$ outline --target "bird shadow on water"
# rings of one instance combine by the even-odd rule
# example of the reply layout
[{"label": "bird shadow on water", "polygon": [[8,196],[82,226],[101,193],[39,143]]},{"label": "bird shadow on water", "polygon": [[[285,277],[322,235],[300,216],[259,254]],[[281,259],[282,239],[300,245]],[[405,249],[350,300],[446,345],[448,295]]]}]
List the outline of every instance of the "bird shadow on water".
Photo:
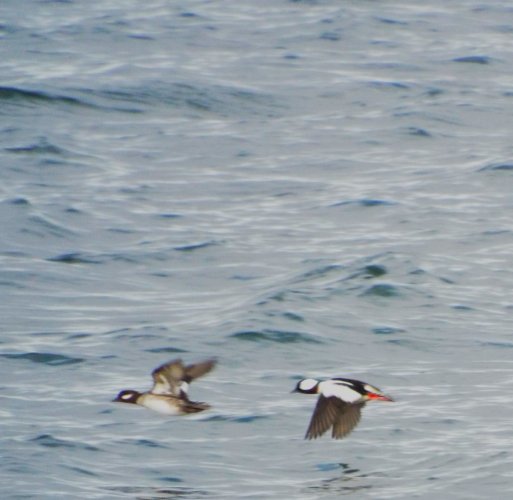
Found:
[{"label": "bird shadow on water", "polygon": [[306,492],[311,493],[322,493],[352,494],[364,490],[368,490],[372,488],[371,480],[367,478],[367,474],[362,473],[359,469],[351,467],[348,463],[321,463],[316,466],[317,470],[324,471],[339,470],[340,474],[334,477],[328,479],[324,479],[315,485],[305,488]]}]

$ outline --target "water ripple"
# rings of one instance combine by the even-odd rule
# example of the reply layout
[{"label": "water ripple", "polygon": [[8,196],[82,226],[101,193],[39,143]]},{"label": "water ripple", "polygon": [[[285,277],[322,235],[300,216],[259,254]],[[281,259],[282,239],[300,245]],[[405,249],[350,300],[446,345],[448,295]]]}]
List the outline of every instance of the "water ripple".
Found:
[{"label": "water ripple", "polygon": [[32,352],[27,353],[13,354],[0,354],[0,356],[8,359],[27,360],[37,363],[46,364],[52,366],[56,366],[73,364],[80,363],[86,361],[82,358],[72,357],[59,354],[52,353]]},{"label": "water ripple", "polygon": [[82,443],[69,440],[64,440],[53,436],[49,434],[42,434],[30,440],[42,446],[50,448],[65,448],[80,449],[90,451],[100,451],[97,447]]},{"label": "water ripple", "polygon": [[262,330],[255,330],[241,331],[230,335],[230,337],[239,340],[254,342],[258,343],[263,342],[283,343],[287,344],[294,343],[312,343],[319,344],[323,342],[312,335],[294,331],[289,331],[269,329],[264,329]]}]

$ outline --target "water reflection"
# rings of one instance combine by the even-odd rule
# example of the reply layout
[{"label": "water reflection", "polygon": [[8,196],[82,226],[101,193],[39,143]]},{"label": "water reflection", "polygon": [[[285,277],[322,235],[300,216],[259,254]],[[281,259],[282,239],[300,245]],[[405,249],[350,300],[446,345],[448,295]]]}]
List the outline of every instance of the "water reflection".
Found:
[{"label": "water reflection", "polygon": [[107,490],[133,495],[136,500],[145,500],[178,499],[187,497],[194,494],[194,497],[207,496],[208,492],[190,488],[182,488],[178,487],[176,488],[150,487],[120,486],[118,487],[112,487]]},{"label": "water reflection", "polygon": [[339,470],[339,475],[329,479],[324,479],[317,485],[306,488],[307,491],[311,493],[318,492],[325,492],[343,494],[349,494],[363,490],[367,490],[372,488],[371,480],[367,478],[367,474],[361,473],[359,469],[351,467],[348,463],[333,463],[331,464],[318,464],[318,468],[321,470]]}]

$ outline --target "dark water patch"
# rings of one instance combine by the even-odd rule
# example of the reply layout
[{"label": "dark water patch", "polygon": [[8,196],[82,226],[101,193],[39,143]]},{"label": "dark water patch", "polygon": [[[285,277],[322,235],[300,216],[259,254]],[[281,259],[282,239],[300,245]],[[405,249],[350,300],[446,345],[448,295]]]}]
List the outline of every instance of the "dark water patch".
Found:
[{"label": "dark water patch", "polygon": [[99,475],[89,470],[75,466],[73,466],[63,465],[62,467],[70,471],[79,473],[79,474],[88,476],[92,477],[96,477]]},{"label": "dark water patch", "polygon": [[336,463],[322,463],[316,464],[316,468],[321,471],[325,471],[340,470],[344,474],[348,475],[353,474],[360,472],[360,470],[356,468],[351,467],[348,463],[340,463],[334,462]]},{"label": "dark water patch", "polygon": [[[36,229],[33,231],[25,228],[22,232],[27,232],[29,233],[34,232],[39,234],[43,236],[48,233],[54,236],[59,237],[68,237],[75,234],[74,232],[61,225],[56,223],[45,217],[38,215],[33,215],[35,216],[30,216],[28,220],[33,224]],[[44,233],[38,233],[40,229]]]},{"label": "dark water patch", "polygon": [[158,348],[145,349],[145,352],[160,353],[184,353],[189,352],[186,350],[174,347],[156,347]]},{"label": "dark water patch", "polygon": [[[138,263],[145,259],[159,261],[165,261],[169,259],[169,255],[165,252],[141,252],[135,251],[130,254],[126,252],[124,253],[111,253],[90,255],[80,252],[71,252],[52,257],[47,258],[46,261],[68,264],[103,264],[107,262],[122,262],[131,264]],[[144,246],[144,243],[139,244]]]},{"label": "dark water patch", "polygon": [[53,158],[47,158],[42,158],[38,160],[38,166],[43,167],[72,167],[70,166],[77,167],[81,165],[79,164],[70,162],[70,161]]},{"label": "dark water patch", "polygon": [[407,22],[398,20],[396,19],[380,17],[378,17],[375,19],[381,23],[391,25],[396,25],[407,26],[408,24]]},{"label": "dark water patch", "polygon": [[[432,344],[428,344],[427,342],[419,341],[415,341],[405,338],[388,338],[384,341],[387,343],[396,346],[406,348],[409,350],[416,350],[424,352],[428,351],[432,349]],[[397,402],[397,397],[393,399]]]},{"label": "dark water patch", "polygon": [[341,34],[337,32],[332,31],[328,31],[322,33],[319,38],[322,40],[333,41],[339,41],[341,38]]},{"label": "dark water patch", "polygon": [[238,274],[231,276],[230,279],[240,281],[251,281],[257,278],[257,276],[245,275]]},{"label": "dark water patch", "polygon": [[148,274],[151,276],[153,276],[159,278],[168,278],[173,275],[172,274],[167,272],[153,272]]},{"label": "dark water patch", "polygon": [[251,423],[256,421],[257,420],[265,419],[269,417],[265,416],[259,415],[246,415],[248,416],[245,416],[235,417],[230,420],[237,423]]},{"label": "dark water patch", "polygon": [[437,278],[444,283],[453,285],[453,284],[457,283],[455,281],[449,278],[448,278],[441,276]]},{"label": "dark water patch", "polygon": [[90,338],[92,337],[92,335],[88,333],[75,333],[77,334],[72,334],[67,336],[67,339],[72,340],[78,340]]},{"label": "dark water patch", "polygon": [[40,155],[44,154],[57,155],[66,155],[67,151],[57,146],[52,144],[42,137],[37,143],[31,144],[26,146],[22,146],[5,148],[5,150],[12,153],[21,154],[27,154]]},{"label": "dark water patch", "polygon": [[423,137],[427,138],[432,136],[428,131],[422,128],[414,127],[409,127],[406,129],[408,134],[414,136],[419,137]]},{"label": "dark water patch", "polygon": [[172,483],[183,483],[183,479],[182,479],[178,477],[170,476],[167,476],[163,477],[159,477],[159,480],[163,482]]},{"label": "dark water patch", "polygon": [[82,443],[72,442],[74,441],[60,439],[53,436],[49,434],[42,434],[30,440],[30,441],[38,444],[45,447],[54,448],[65,448],[80,449],[90,451],[100,451],[99,449],[93,446]]},{"label": "dark water patch", "polygon": [[429,97],[436,97],[441,95],[445,93],[445,91],[439,88],[431,88],[424,92],[424,96],[425,95]]},{"label": "dark water patch", "polygon": [[353,272],[346,277],[342,278],[342,281],[348,281],[357,279],[359,280],[363,279],[367,280],[381,277],[385,275],[389,272],[387,268],[383,265],[379,264],[368,264],[359,268],[354,272]]},{"label": "dark water patch", "polygon": [[478,171],[480,172],[487,171],[513,171],[513,162],[506,162],[502,163],[492,163],[480,168]]},{"label": "dark water patch", "polygon": [[338,264],[330,264],[328,265],[324,265],[308,271],[302,274],[299,278],[300,281],[314,279],[326,276],[330,274],[334,271],[337,272],[341,269],[343,269],[343,266]]},{"label": "dark water patch", "polygon": [[145,109],[137,106],[137,99],[130,101],[130,93],[119,91],[99,91],[92,89],[87,89],[79,88],[72,91],[86,97],[80,101],[82,104],[93,109],[109,112],[113,111],[122,113],[135,114],[139,114],[144,113]]},{"label": "dark water patch", "polygon": [[16,197],[18,198],[14,198],[6,200],[5,199],[5,203],[7,203],[11,205],[20,206],[30,206],[31,204],[28,200],[28,199],[21,197]]},{"label": "dark water patch", "polygon": [[0,87],[0,103],[10,104],[8,103],[27,105],[38,105],[43,104],[60,105],[84,107],[89,107],[94,108],[95,106],[77,98],[65,95],[54,94],[42,91],[24,89],[13,87]]},{"label": "dark water patch", "polygon": [[84,212],[79,209],[73,207],[69,207],[64,210],[65,213],[76,215],[81,214]]},{"label": "dark water patch", "polygon": [[172,488],[174,489],[167,488],[145,487],[129,486],[124,485],[120,486],[104,487],[105,491],[120,493],[128,495],[132,498],[139,500],[145,500],[172,499],[186,497],[190,496],[195,497],[211,496],[210,492],[189,488]]},{"label": "dark water patch", "polygon": [[[160,82],[151,82],[141,87],[112,89],[98,91],[85,89],[81,90],[102,103],[105,107],[120,103],[128,110],[135,112],[141,112],[146,110],[146,106],[168,107],[178,109],[188,109],[194,112],[219,114],[223,115],[232,114],[262,113],[263,108],[266,114],[272,114],[277,105],[270,96],[247,89],[233,86],[219,85],[194,85],[189,83],[173,82],[164,84]],[[143,106],[137,109],[137,103]]]},{"label": "dark water patch", "polygon": [[0,36],[3,35],[13,34],[20,30],[21,29],[17,26],[13,25],[9,25],[1,23],[0,24]]},{"label": "dark water patch", "polygon": [[104,335],[112,336],[117,340],[125,339],[135,341],[142,339],[150,340],[151,339],[157,339],[162,341],[163,335],[164,334],[168,333],[169,329],[163,326],[157,326],[153,325],[151,326],[147,326],[136,328],[124,328],[108,331]]},{"label": "dark water patch", "polygon": [[284,312],[283,314],[282,312],[282,317],[289,320],[297,322],[304,322],[305,320],[304,316],[301,315],[297,313],[289,312]]},{"label": "dark water patch", "polygon": [[490,347],[502,349],[509,349],[513,348],[513,342],[495,341],[482,341],[478,344],[484,347]]},{"label": "dark water patch", "polygon": [[146,447],[149,448],[163,448],[163,449],[167,448],[167,446],[163,444],[156,441],[142,438],[143,439],[129,439],[122,441],[125,443],[133,445]]},{"label": "dark water patch", "polygon": [[129,33],[128,38],[145,41],[154,41],[155,39],[154,37],[144,34],[130,34]]},{"label": "dark water patch", "polygon": [[[14,281],[12,281],[0,280],[0,287],[7,287],[13,289],[21,290],[25,290],[27,287],[23,285]],[[2,343],[1,340],[0,343]]]},{"label": "dark water patch", "polygon": [[212,422],[223,422],[248,423],[252,423],[258,420],[267,419],[270,417],[263,415],[251,415],[237,416],[217,415],[213,415],[204,419],[203,421]]},{"label": "dark water patch", "polygon": [[107,231],[110,232],[120,234],[135,234],[136,232],[136,231],[132,229],[122,228],[108,228]]},{"label": "dark water patch", "polygon": [[139,184],[135,185],[125,186],[119,188],[119,193],[133,195],[139,195],[141,196],[134,198],[145,201],[149,198],[146,197],[149,196],[152,191],[152,187],[147,184]]},{"label": "dark water patch", "polygon": [[382,327],[378,327],[372,328],[372,333],[376,334],[377,335],[390,335],[399,333],[403,333],[406,331],[403,329],[394,327],[386,326],[380,326]]},{"label": "dark water patch", "polygon": [[513,232],[509,229],[492,229],[490,230],[486,230],[482,232],[483,237],[484,236],[490,236],[505,235],[505,234],[509,235]]},{"label": "dark water patch", "polygon": [[0,354],[0,356],[9,359],[24,360],[28,360],[33,362],[38,363],[54,366],[68,365],[73,364],[80,363],[86,361],[82,358],[72,357],[59,354],[51,353],[29,352],[28,353],[12,354]]},{"label": "dark water patch", "polygon": [[409,89],[412,87],[409,85],[404,83],[393,81],[370,81],[368,84],[372,87],[378,88],[381,89],[399,89],[404,90]]},{"label": "dark water patch", "polygon": [[[28,478],[33,475],[40,474],[40,469],[26,463],[20,463],[18,458],[10,457],[3,454],[2,459],[2,467],[5,472],[10,472],[16,474],[26,474]],[[24,497],[20,496],[21,497],[10,497],[13,498],[34,498],[31,496]]]},{"label": "dark water patch", "polygon": [[445,418],[438,420],[441,424],[450,425],[461,425],[462,421],[461,419],[449,418]]},{"label": "dark water patch", "polygon": [[365,207],[369,207],[390,206],[397,205],[397,202],[385,200],[376,199],[372,199],[362,198],[364,199],[346,200],[342,201],[329,205],[329,207],[333,207],[348,206],[355,205]]},{"label": "dark water patch", "polygon": [[340,464],[336,463],[320,463],[315,465],[315,468],[320,471],[324,471],[322,472],[337,470],[340,468]]},{"label": "dark water patch", "polygon": [[183,217],[181,214],[171,213],[163,213],[156,215],[160,218],[167,219],[175,219]]},{"label": "dark water patch", "polygon": [[188,11],[179,14],[179,17],[186,18],[200,18],[201,16],[193,12]]},{"label": "dark water patch", "polygon": [[201,249],[207,248],[211,246],[214,246],[218,244],[216,241],[206,241],[208,242],[203,242],[192,244],[174,247],[174,250],[182,252],[190,252]]},{"label": "dark water patch", "polygon": [[266,299],[257,302],[257,305],[260,306],[266,305],[270,302],[284,302],[286,299],[288,291],[280,291],[271,295]]},{"label": "dark water patch", "polygon": [[239,340],[254,342],[268,342],[289,344],[292,343],[301,343],[320,344],[323,342],[311,335],[293,331],[288,331],[269,329],[265,329],[260,331],[254,330],[237,332],[228,336],[230,337]]},{"label": "dark water patch", "polygon": [[450,307],[456,310],[467,311],[473,311],[476,310],[472,307],[466,305],[460,304],[452,304]]},{"label": "dark water patch", "polygon": [[316,496],[322,494],[323,498],[328,493],[330,497],[350,495],[363,490],[367,490],[373,488],[373,483],[368,485],[369,481],[366,474],[362,474],[359,469],[352,467],[346,463],[320,463],[316,465],[317,470],[324,472],[328,471],[339,470],[340,475],[332,478],[323,480],[320,484],[307,487],[306,490],[310,493],[315,492]]},{"label": "dark water patch", "polygon": [[68,264],[100,264],[101,261],[85,255],[85,254],[78,252],[70,252],[46,259],[47,261]]},{"label": "dark water patch", "polygon": [[365,296],[386,297],[384,298],[396,297],[401,295],[399,289],[394,285],[386,283],[376,284],[371,286],[364,291],[362,295]]},{"label": "dark water patch", "polygon": [[388,272],[385,266],[377,264],[370,264],[365,266],[361,269],[362,274],[361,275],[361,276],[368,279],[369,278],[373,278],[380,277],[384,275]]},{"label": "dark water patch", "polygon": [[462,63],[480,64],[483,65],[489,64],[492,62],[492,58],[491,58],[487,56],[480,56],[476,55],[474,56],[465,56],[452,59],[453,62]]}]

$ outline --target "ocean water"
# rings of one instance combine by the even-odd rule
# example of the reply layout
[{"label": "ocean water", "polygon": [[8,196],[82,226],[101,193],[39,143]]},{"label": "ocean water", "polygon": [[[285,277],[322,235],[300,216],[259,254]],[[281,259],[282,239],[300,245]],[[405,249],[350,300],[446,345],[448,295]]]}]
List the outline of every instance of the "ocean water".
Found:
[{"label": "ocean water", "polygon": [[[170,499],[174,498],[323,499],[344,497],[378,499],[484,499],[513,497],[513,295],[513,79],[513,6],[502,1],[257,0],[172,0],[80,2],[76,0],[3,0],[0,5],[0,389],[0,497],[5,498]],[[368,404],[358,428],[345,440],[302,440],[316,399],[291,392],[299,377],[358,377],[394,396],[397,402]],[[191,398],[212,403],[212,410],[191,417],[171,418],[111,401],[121,388],[148,389],[152,368],[178,356],[190,362],[216,355],[219,367],[191,387]]]}]

